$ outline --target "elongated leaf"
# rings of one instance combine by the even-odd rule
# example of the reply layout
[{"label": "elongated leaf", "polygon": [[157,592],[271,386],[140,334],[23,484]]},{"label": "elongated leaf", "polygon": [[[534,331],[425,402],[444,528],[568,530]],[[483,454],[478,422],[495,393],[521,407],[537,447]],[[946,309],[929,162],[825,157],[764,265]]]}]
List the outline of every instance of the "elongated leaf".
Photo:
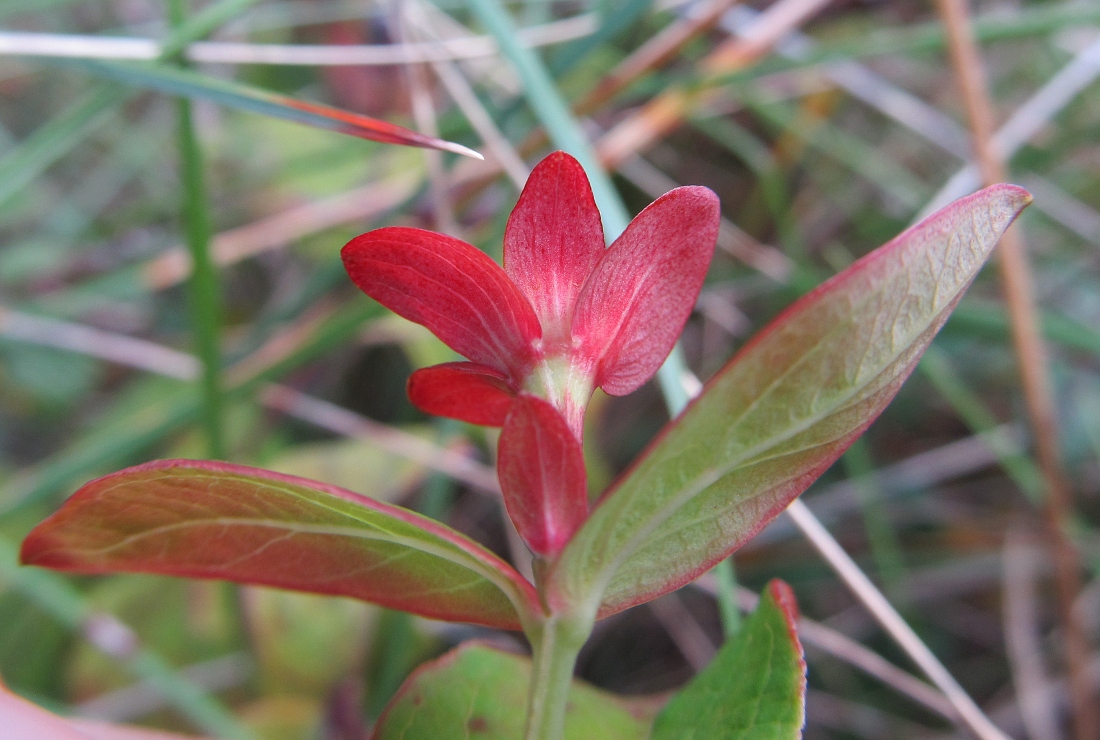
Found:
[{"label": "elongated leaf", "polygon": [[528,394],[520,394],[514,402],[503,427],[498,448],[498,473],[508,514],[520,535],[535,554],[545,557],[557,554],[584,519],[588,504],[586,473],[581,445],[555,407],[542,399]]},{"label": "elongated leaf", "polygon": [[[371,740],[393,740],[419,738],[476,738],[480,740],[512,740],[523,736],[527,690],[531,666],[528,658],[506,653],[475,643],[467,643],[437,660],[422,666],[410,676],[389,705],[376,726]],[[650,700],[626,701],[575,680],[569,696],[564,733],[565,740],[642,740],[648,737],[649,721],[656,704]]]},{"label": "elongated leaf", "polygon": [[653,598],[693,579],[749,539],[829,466],[888,404],[989,254],[1002,233],[1031,198],[1022,188],[1000,184],[958,201],[909,230],[798,301],[758,335],[708,383],[700,397],[649,447],[623,479],[606,495],[565,550],[551,573],[552,590],[570,604],[586,603],[605,615]]},{"label": "elongated leaf", "polygon": [[451,151],[478,159],[483,158],[480,154],[462,145],[423,135],[395,124],[328,106],[294,99],[249,86],[210,77],[194,71],[161,64],[130,64],[88,59],[53,61],[58,64],[73,66],[100,77],[129,85],[187,98],[210,100],[218,104],[297,122],[379,142]]},{"label": "elongated leaf", "polygon": [[720,212],[717,196],[705,187],[680,187],[664,195],[642,211],[608,249],[579,295],[573,326],[573,336],[598,362],[596,384],[612,395],[624,395],[638,388],[655,373],[671,350],[695,304],[711,260],[717,238]]},{"label": "elongated leaf", "polygon": [[88,483],[28,536],[22,547],[22,562],[79,573],[136,572],[219,579],[357,598],[428,617],[512,629],[521,628],[521,616],[538,607],[533,588],[506,563],[458,533],[425,517],[331,486],[249,467],[204,461],[168,460],[137,466]]},{"label": "elongated leaf", "polygon": [[668,702],[655,721],[652,740],[796,740],[800,738],[805,716],[806,666],[801,645],[796,632],[797,606],[788,586],[780,581],[772,581],[754,614],[735,637],[728,640],[708,666]]},{"label": "elongated leaf", "polygon": [[410,401],[424,412],[486,426],[502,426],[513,401],[514,396],[505,376],[492,368],[474,363],[455,362],[419,369],[410,376],[407,389]]},{"label": "elongated leaf", "polygon": [[350,241],[341,252],[348,274],[358,287],[377,301],[405,318],[425,326],[451,348],[474,362],[523,377],[533,360],[532,342],[541,335],[541,329],[531,305],[499,265],[475,247],[455,238],[420,229],[401,227],[389,227],[368,232]]},{"label": "elongated leaf", "polygon": [[587,278],[605,252],[603,228],[587,176],[578,161],[564,152],[555,152],[543,159],[532,171],[517,203],[508,220],[504,238],[504,268],[531,302],[543,328],[544,338],[568,342],[576,300]]}]

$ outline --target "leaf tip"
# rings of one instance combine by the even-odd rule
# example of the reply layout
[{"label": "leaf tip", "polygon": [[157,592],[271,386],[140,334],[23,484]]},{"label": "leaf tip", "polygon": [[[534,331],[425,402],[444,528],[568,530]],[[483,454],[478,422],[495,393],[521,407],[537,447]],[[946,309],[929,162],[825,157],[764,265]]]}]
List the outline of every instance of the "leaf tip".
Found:
[{"label": "leaf tip", "polygon": [[437,140],[435,145],[439,149],[456,153],[474,159],[484,161],[484,155],[475,150],[457,143],[444,140]]}]

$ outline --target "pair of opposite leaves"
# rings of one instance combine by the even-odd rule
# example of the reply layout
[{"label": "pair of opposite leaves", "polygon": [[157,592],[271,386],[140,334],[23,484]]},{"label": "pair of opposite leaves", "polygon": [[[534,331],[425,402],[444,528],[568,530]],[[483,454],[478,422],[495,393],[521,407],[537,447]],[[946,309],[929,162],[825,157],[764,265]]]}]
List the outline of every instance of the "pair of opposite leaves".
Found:
[{"label": "pair of opposite leaves", "polygon": [[399,313],[424,324],[471,361],[420,370],[409,385],[412,399],[428,410],[478,423],[503,424],[500,473],[509,513],[534,550],[552,556],[542,596],[509,565],[471,540],[428,518],[335,487],[242,466],[198,461],[157,461],[88,483],[23,542],[23,562],[83,573],[130,571],[214,578],[355,597],[425,616],[517,630],[546,609],[581,609],[603,617],[680,587],[732,552],[781,511],[843,452],[890,401],[1006,229],[1031,197],[1017,186],[997,185],[953,203],[869,255],[792,305],[744,347],[588,513],[579,454],[580,419],[593,386],[628,393],[653,374],[675,341],[701,287],[717,227],[717,201],[705,188],[680,188],[648,207],[607,251],[584,173],[568,155],[556,154],[539,164],[509,223],[504,271],[476,249],[445,236],[410,229],[383,229],[357,238],[344,251],[349,273],[364,290]]}]

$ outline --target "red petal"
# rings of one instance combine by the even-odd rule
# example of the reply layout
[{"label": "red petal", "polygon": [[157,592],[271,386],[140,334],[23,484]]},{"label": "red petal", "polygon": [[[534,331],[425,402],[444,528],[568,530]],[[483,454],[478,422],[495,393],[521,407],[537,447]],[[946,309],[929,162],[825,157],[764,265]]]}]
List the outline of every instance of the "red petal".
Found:
[{"label": "red petal", "polygon": [[475,247],[455,238],[425,230],[401,227],[390,227],[372,231],[355,238],[342,249],[342,257],[348,274],[361,290],[396,313],[429,329],[447,345],[470,360],[507,372],[524,373],[534,359],[532,343],[541,336],[541,329],[531,305],[501,267]]},{"label": "red petal", "polygon": [[581,446],[558,411],[548,402],[527,393],[517,397],[505,422],[498,446],[498,472],[508,513],[525,542],[535,554],[546,557],[558,553],[583,521],[587,513],[587,488],[585,468]]},{"label": "red petal", "polygon": [[473,363],[448,363],[418,370],[409,377],[407,389],[411,402],[425,412],[434,415],[456,419],[474,424],[499,427],[503,425],[514,398],[514,394],[508,384],[506,376],[490,367]]},{"label": "red petal", "polygon": [[546,157],[534,168],[508,221],[504,239],[504,265],[507,273],[528,298],[540,320],[546,338],[567,339],[576,299],[589,275],[605,251],[603,228],[587,176],[579,162],[565,152],[555,152]]},{"label": "red petal", "polygon": [[612,395],[624,395],[638,388],[655,373],[672,348],[694,306],[705,277],[717,237],[720,214],[718,197],[706,187],[680,187],[661,197],[638,215],[609,249],[592,274],[579,297],[573,325],[573,339],[580,342],[584,352],[598,361],[596,384]]}]

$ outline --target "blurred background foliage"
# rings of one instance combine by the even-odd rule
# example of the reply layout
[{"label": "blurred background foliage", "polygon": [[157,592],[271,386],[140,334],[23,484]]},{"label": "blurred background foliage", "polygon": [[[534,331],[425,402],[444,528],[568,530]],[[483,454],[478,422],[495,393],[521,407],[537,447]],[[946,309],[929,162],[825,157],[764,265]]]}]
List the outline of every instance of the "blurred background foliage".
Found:
[{"label": "blurred background foliage", "polygon": [[[119,38],[163,39],[170,31],[161,0],[0,0],[0,325],[0,676],[18,692],[58,711],[190,732],[275,738],[360,738],[413,666],[472,636],[519,647],[518,636],[421,620],[348,601],[227,585],[124,575],[75,579],[15,566],[16,543],[83,481],[119,467],[161,457],[204,457],[213,412],[227,459],[311,477],[418,509],[469,534],[523,567],[523,553],[478,479],[493,463],[495,432],[427,418],[408,403],[403,386],[410,371],[453,356],[429,334],[390,315],[353,289],[339,265],[339,247],[366,229],[398,223],[445,230],[500,256],[502,234],[523,170],[548,150],[514,69],[493,52],[477,15],[460,0],[276,0],[194,3],[190,13],[225,10],[207,40],[272,49],[268,61],[197,60],[188,83],[206,190],[201,214],[212,225],[213,303],[221,319],[198,331],[189,303],[177,103],[153,82],[119,86],[86,58],[60,56],[61,40],[39,57],[11,52],[9,32],[94,36],[105,56],[129,54]],[[966,163],[970,151],[966,115],[934,6],[913,0],[842,0],[817,4],[781,43],[738,66],[716,67],[712,59],[770,3],[527,0],[507,6],[566,99],[577,102],[668,32],[713,9],[717,23],[693,29],[655,65],[583,112],[582,124],[595,140],[624,121],[645,121],[646,103],[671,90],[699,92],[675,126],[628,142],[613,168],[614,185],[632,212],[676,184],[706,184],[721,196],[726,224],[706,286],[682,340],[688,364],[703,380],[791,300],[904,229]],[[866,435],[804,498],[977,700],[1012,736],[1059,737],[1066,719],[1065,692],[1043,693],[1066,673],[1041,523],[1042,495],[1003,299],[992,267],[983,274],[935,345],[935,353]],[[1062,450],[1074,497],[1073,536],[1085,568],[1078,608],[1094,644],[1100,636],[1100,375],[1100,5],[1073,0],[984,0],[973,7],[998,125],[1016,121],[1006,140],[1012,178],[1037,196],[1022,219],[1050,354]],[[720,614],[706,582],[605,621],[581,657],[578,673],[599,686],[630,694],[667,691],[686,681],[722,640]],[[811,643],[808,738],[962,737],[944,715]],[[805,613],[910,671],[912,666],[790,524],[781,518],[735,556],[738,580],[754,590],[776,576],[793,584]],[[370,142],[262,114],[248,100],[217,104],[207,98],[224,80],[382,118],[479,149],[488,162]],[[628,398],[595,398],[586,441],[593,496],[623,470],[668,419],[653,382]],[[194,352],[203,332],[219,349],[214,412]],[[387,51],[433,49],[435,64],[334,64]],[[424,463],[444,447],[474,463],[465,477]],[[327,51],[329,65],[294,57],[302,49]]]}]

